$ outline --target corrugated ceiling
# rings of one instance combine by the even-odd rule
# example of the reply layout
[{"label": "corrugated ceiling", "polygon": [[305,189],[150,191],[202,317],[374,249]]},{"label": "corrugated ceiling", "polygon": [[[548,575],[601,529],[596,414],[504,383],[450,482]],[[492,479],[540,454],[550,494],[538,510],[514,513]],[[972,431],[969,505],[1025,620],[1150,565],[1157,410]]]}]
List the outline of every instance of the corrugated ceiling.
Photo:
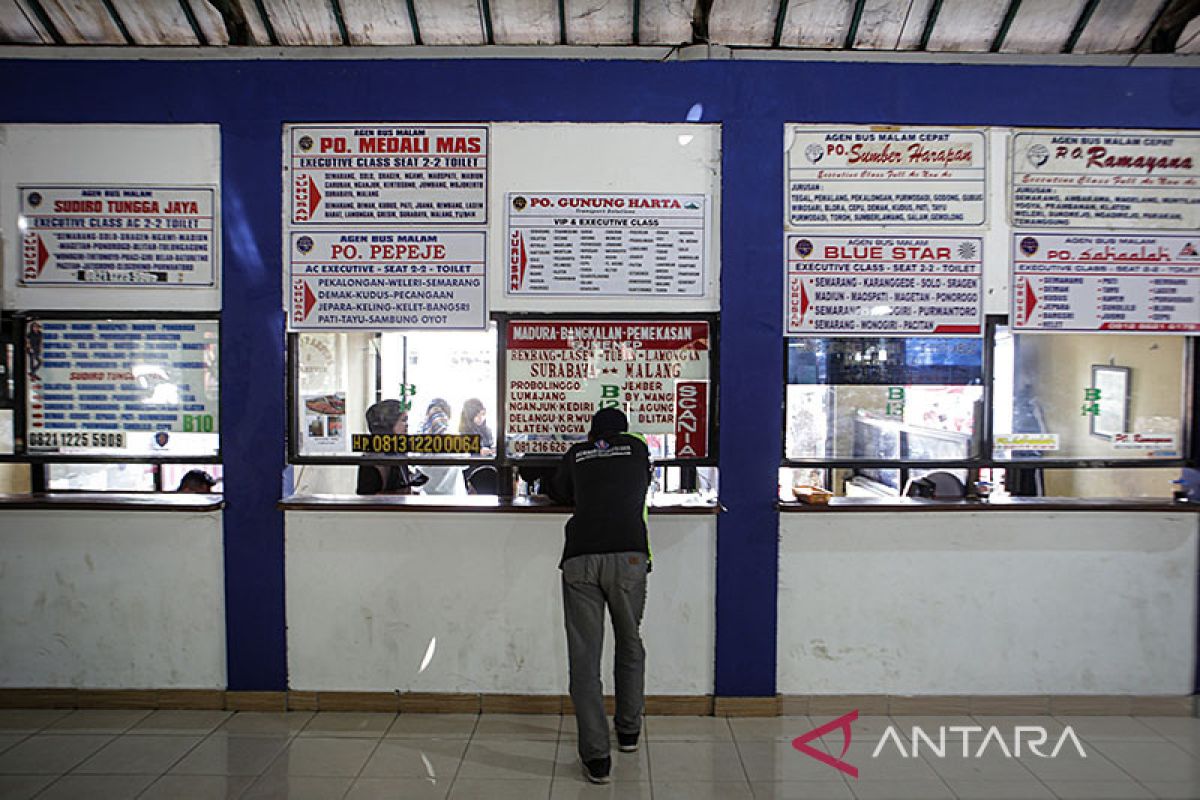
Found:
[{"label": "corrugated ceiling", "polygon": [[0,42],[15,45],[258,46],[573,45],[715,45],[786,50],[925,51],[935,53],[1200,53],[1200,0],[0,0]]}]

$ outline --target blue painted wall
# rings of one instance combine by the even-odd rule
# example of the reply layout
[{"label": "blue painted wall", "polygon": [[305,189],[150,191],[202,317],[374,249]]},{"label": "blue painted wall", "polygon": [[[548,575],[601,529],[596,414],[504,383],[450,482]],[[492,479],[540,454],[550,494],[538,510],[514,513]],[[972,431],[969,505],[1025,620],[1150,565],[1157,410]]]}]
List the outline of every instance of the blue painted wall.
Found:
[{"label": "blue painted wall", "polygon": [[696,102],[704,107],[703,121],[723,123],[722,310],[720,441],[722,500],[729,510],[718,523],[716,693],[725,697],[775,694],[778,519],[774,507],[782,416],[782,130],[787,121],[1200,128],[1200,70],[725,62],[674,63],[545,61],[98,62],[9,60],[0,62],[5,93],[0,120],[7,122],[219,123],[222,128],[224,264],[222,418],[227,506],[225,519],[229,686],[233,691],[286,689],[282,514],[275,510],[283,474],[285,414],[280,249],[281,124],[294,121],[482,121],[679,122]]}]

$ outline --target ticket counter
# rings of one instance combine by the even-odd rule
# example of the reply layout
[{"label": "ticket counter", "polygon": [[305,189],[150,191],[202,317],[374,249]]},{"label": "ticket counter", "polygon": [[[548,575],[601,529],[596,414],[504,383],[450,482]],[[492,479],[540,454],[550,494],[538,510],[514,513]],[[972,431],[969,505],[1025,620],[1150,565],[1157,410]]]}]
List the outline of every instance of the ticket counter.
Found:
[{"label": "ticket counter", "polygon": [[1131,695],[1142,704],[1155,697],[1161,704],[1139,713],[1189,713],[1196,655],[1192,633],[1196,627],[1197,507],[1157,501],[1020,498],[998,502],[834,498],[828,507],[781,503],[778,662],[778,687],[782,696],[874,695],[877,703],[891,696],[923,695],[925,703],[952,695],[964,712],[972,696],[988,695],[1009,705],[1007,713],[1045,713],[1048,698],[1106,694],[1100,713],[1130,713]]},{"label": "ticket counter", "polygon": [[[566,694],[566,660],[558,566],[568,511],[539,498],[505,501],[492,497],[459,498],[453,505],[434,497],[343,498],[299,495],[285,500],[289,680],[292,691],[424,693],[446,695],[526,695],[548,699]],[[643,632],[649,653],[646,694],[699,700],[711,694],[714,677],[716,508],[705,507],[654,508],[650,514],[650,540],[654,555]],[[611,636],[605,658],[611,663]]]},{"label": "ticket counter", "polygon": [[214,495],[62,494],[64,495],[0,495],[0,674],[3,688],[57,689],[222,690],[226,687],[226,641],[223,545],[223,499]]}]

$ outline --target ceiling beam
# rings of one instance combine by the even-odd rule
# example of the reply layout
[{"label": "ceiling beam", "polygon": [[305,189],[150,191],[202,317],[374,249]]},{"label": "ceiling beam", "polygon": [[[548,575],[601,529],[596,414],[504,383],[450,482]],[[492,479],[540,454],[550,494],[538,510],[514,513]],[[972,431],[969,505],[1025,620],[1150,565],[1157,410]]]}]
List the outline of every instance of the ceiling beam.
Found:
[{"label": "ceiling beam", "polygon": [[844,42],[843,49],[853,49],[866,0],[856,0],[850,22]]},{"label": "ceiling beam", "polygon": [[713,0],[697,0],[692,21],[693,44],[707,44],[709,40],[709,27]]},{"label": "ceiling beam", "polygon": [[567,32],[566,19],[565,0],[558,0],[559,43],[561,45],[567,44]]},{"label": "ceiling beam", "polygon": [[1075,24],[1071,33],[1063,47],[1061,52],[1065,54],[1073,52],[1083,32],[1099,4],[1099,0],[1088,0],[1081,12]]},{"label": "ceiling beam", "polygon": [[38,20],[49,34],[54,44],[59,45],[64,45],[65,41],[61,34],[45,11],[41,4],[40,0],[26,0],[28,5]]},{"label": "ceiling beam", "polygon": [[125,43],[130,45],[135,44],[135,42],[123,20],[119,13],[110,0],[101,0],[105,8],[106,8],[121,34],[125,40]]},{"label": "ceiling beam", "polygon": [[486,45],[495,45],[493,23],[489,0],[479,0],[480,15],[483,27]]},{"label": "ceiling beam", "polygon": [[921,51],[926,51],[931,37],[939,16],[942,4],[942,0],[934,0],[928,13],[923,30],[918,49]]},{"label": "ceiling beam", "polygon": [[1023,0],[1010,0],[1009,4],[997,33],[993,40],[990,49],[991,52],[1000,52],[1004,44],[1014,19],[1019,11]]},{"label": "ceiling beam", "polygon": [[255,44],[249,23],[241,6],[236,0],[208,0],[220,14],[226,31],[230,46],[251,46]]},{"label": "ceiling beam", "polygon": [[789,0],[779,0],[776,17],[774,32],[772,41],[772,45],[775,49],[780,47],[789,3]]},{"label": "ceiling beam", "polygon": [[179,0],[179,4],[182,9],[193,32],[198,42],[201,46],[205,46],[209,44],[207,37],[204,32],[190,5],[189,0]]},{"label": "ceiling beam", "polygon": [[351,45],[350,37],[345,23],[343,11],[340,0],[329,0],[331,8],[343,45],[347,46]]},{"label": "ceiling beam", "polygon": [[1200,14],[1200,0],[1167,0],[1150,26],[1135,51],[1139,53],[1172,53],[1176,51],[1179,38],[1190,21]]},{"label": "ceiling beam", "polygon": [[407,8],[414,39],[414,45],[422,45],[422,39],[416,11],[414,3],[414,0],[407,0]]},{"label": "ceiling beam", "polygon": [[640,44],[640,18],[641,4],[640,0],[634,0],[633,7],[632,43],[636,46]]}]

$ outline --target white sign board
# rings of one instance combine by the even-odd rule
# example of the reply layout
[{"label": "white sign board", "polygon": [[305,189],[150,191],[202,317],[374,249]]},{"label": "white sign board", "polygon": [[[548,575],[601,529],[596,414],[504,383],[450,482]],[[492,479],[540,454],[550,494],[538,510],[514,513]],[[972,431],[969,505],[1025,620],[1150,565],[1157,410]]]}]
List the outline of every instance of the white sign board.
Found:
[{"label": "white sign board", "polygon": [[708,322],[691,320],[597,321],[548,321],[510,321],[507,334],[505,418],[506,446],[510,455],[561,453],[586,436],[593,413],[601,407],[619,407],[628,415],[632,432],[670,438],[675,458],[703,458],[708,457],[709,376],[712,341]]},{"label": "white sign board", "polygon": [[291,294],[289,328],[293,330],[486,329],[485,233],[481,231],[429,232],[422,231],[290,232],[289,259]]},{"label": "white sign board", "polygon": [[661,295],[702,297],[707,269],[707,198],[698,194],[555,194],[514,192],[506,196],[508,272],[506,291],[508,295],[581,296],[634,296]]},{"label": "white sign board", "polygon": [[1153,236],[1098,234],[1085,235],[1014,233],[1012,256],[1012,319],[1014,331],[1200,333],[1200,236],[1163,235]]},{"label": "white sign board", "polygon": [[1000,450],[1054,451],[1059,450],[1059,435],[1054,433],[1009,433],[1009,434],[994,434],[994,448]]},{"label": "white sign board", "polygon": [[25,436],[30,453],[82,453],[104,451],[158,455],[209,455],[216,452],[219,426],[218,322],[194,320],[69,320],[33,319],[26,328],[27,419]]},{"label": "white sign board", "polygon": [[1010,219],[1014,227],[1162,230],[1194,230],[1200,227],[1200,136],[1167,132],[1102,130],[1083,132],[1015,132],[1012,137],[1011,158]]},{"label": "white sign board", "polygon": [[789,233],[785,242],[787,285],[785,300],[785,335],[852,336],[979,336],[983,326],[982,239],[978,237],[881,237],[803,236]]},{"label": "white sign board", "polygon": [[816,128],[796,125],[788,128],[789,143],[786,153],[786,222],[788,227],[922,226],[982,226],[986,221],[987,170],[987,137],[983,130],[904,128],[884,130],[868,127]]},{"label": "white sign board", "polygon": [[21,262],[19,285],[28,286],[213,287],[219,254],[214,189],[209,187],[81,186],[23,186],[18,187],[20,200]]},{"label": "white sign board", "polygon": [[486,220],[488,129],[484,126],[397,123],[329,126],[287,125],[285,164],[285,185],[289,186],[288,219],[293,225],[431,225],[484,224]]}]

